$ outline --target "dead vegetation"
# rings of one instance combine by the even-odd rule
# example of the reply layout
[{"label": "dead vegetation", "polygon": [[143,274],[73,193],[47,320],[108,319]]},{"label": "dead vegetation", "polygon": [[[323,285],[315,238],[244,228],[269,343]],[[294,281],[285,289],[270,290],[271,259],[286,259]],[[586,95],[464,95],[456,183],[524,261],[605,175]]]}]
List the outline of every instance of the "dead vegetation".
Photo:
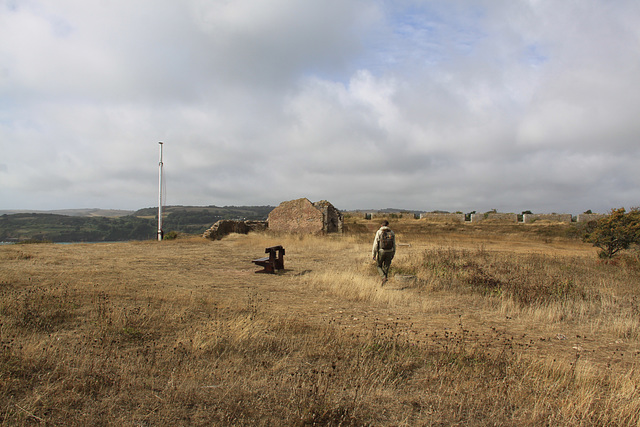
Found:
[{"label": "dead vegetation", "polygon": [[[564,230],[487,230],[425,225],[416,220],[395,221],[400,248],[392,267],[393,279],[382,288],[369,256],[374,223],[352,219],[351,231],[344,236],[307,237],[264,234],[232,235],[216,243],[198,238],[160,242],[57,245],[13,245],[0,247],[0,416],[3,425],[515,425],[640,425],[639,361],[640,353],[639,269],[633,257],[618,265],[600,262],[592,247],[567,238]],[[275,275],[258,275],[250,261],[275,243],[286,246],[285,272]]]}]

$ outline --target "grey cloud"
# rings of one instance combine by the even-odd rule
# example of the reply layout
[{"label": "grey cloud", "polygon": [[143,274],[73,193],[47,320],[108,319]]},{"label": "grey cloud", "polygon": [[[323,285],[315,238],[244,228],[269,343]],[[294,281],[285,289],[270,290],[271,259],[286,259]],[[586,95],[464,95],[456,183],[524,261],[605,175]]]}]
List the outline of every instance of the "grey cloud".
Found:
[{"label": "grey cloud", "polygon": [[386,2],[344,1],[207,2],[203,1],[77,2],[72,1],[23,3],[0,13],[0,143],[3,158],[1,199],[6,208],[54,208],[95,206],[132,209],[156,203],[158,141],[164,141],[168,200],[175,204],[275,204],[290,198],[328,199],[341,208],[398,206],[417,209],[484,210],[606,210],[613,206],[638,204],[638,149],[640,98],[639,5],[634,1],[609,2],[594,0],[582,3],[487,1]]}]

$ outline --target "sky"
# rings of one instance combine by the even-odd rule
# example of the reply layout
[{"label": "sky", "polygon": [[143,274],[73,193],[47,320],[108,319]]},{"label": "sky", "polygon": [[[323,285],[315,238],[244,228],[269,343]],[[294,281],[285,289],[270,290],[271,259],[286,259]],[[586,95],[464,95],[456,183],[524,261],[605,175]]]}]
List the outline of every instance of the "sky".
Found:
[{"label": "sky", "polygon": [[159,142],[163,142],[164,203],[168,205],[277,205],[283,201],[306,197],[312,201],[327,200],[342,210],[398,208],[425,211],[569,213],[598,212],[640,206],[640,1],[631,0],[147,0],[0,0],[0,209],[46,210],[76,208],[136,209],[158,205]]}]

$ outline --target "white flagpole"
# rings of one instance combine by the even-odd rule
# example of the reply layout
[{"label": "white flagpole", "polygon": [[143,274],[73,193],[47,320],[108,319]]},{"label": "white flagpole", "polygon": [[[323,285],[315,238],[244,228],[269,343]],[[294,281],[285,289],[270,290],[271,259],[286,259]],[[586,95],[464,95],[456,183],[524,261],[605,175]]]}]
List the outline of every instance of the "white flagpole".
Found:
[{"label": "white flagpole", "polygon": [[159,199],[158,205],[159,203],[158,210],[158,226],[157,235],[158,241],[162,241],[163,237],[162,224],[162,200],[163,168],[163,142],[159,142],[160,153],[159,170]]}]

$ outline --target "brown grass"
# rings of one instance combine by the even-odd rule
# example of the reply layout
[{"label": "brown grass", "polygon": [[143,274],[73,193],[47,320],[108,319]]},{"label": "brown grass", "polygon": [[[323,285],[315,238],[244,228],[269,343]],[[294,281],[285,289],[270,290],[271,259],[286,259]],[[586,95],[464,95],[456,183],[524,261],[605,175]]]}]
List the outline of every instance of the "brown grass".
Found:
[{"label": "brown grass", "polygon": [[[617,264],[601,264],[594,249],[567,237],[568,231],[557,225],[540,228],[453,226],[413,220],[392,221],[401,245],[392,266],[392,280],[382,288],[369,256],[375,222],[352,219],[345,236],[307,237],[266,234],[232,235],[216,243],[195,238],[161,242],[55,245],[13,245],[0,247],[0,421],[5,425],[510,425],[640,425],[638,358],[640,354],[639,268],[632,256]],[[286,246],[285,271],[275,275],[259,275],[251,261],[274,243]]]}]

